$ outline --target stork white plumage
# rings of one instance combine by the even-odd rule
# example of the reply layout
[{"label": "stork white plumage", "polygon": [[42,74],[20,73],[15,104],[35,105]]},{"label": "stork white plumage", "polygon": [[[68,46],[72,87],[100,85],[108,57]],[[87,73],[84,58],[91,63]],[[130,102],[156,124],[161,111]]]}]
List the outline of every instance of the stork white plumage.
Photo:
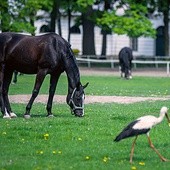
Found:
[{"label": "stork white plumage", "polygon": [[151,129],[151,128],[160,123],[161,123],[165,115],[168,120],[169,124],[170,122],[170,120],[167,113],[168,112],[168,108],[166,107],[162,107],[160,111],[160,113],[159,117],[157,117],[150,115],[144,116],[139,118],[132,122],[126,127],[122,130],[122,132],[113,140],[116,142],[117,142],[123,139],[130,137],[136,136],[134,142],[133,141],[131,150],[130,159],[130,163],[132,163],[132,162],[134,151],[135,144],[137,139],[138,135],[145,134],[147,135],[149,144],[150,146],[157,154],[162,161],[170,161],[168,160],[162,156],[154,146],[151,141],[149,134],[149,132]]}]

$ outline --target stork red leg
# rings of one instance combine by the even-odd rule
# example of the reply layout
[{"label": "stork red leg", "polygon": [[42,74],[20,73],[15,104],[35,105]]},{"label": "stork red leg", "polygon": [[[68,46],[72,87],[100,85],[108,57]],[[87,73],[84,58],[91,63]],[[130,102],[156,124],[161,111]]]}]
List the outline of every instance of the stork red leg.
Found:
[{"label": "stork red leg", "polygon": [[137,135],[132,145],[130,157],[130,163],[132,163],[132,162],[134,151],[135,144],[138,136]]},{"label": "stork red leg", "polygon": [[165,162],[170,161],[170,160],[167,159],[162,156],[154,146],[149,136],[147,134],[149,144],[151,148],[155,151],[161,160]]}]

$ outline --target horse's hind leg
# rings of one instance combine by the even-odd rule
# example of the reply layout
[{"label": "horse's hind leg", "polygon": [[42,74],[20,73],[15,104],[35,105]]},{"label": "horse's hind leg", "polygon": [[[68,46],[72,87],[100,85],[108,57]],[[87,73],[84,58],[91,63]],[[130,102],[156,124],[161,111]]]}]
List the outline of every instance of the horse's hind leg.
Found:
[{"label": "horse's hind leg", "polygon": [[3,95],[2,91],[3,93],[3,85],[4,71],[4,66],[1,62],[0,67],[0,103],[1,111],[4,119],[5,118],[10,118],[10,117],[5,108],[4,100]]},{"label": "horse's hind leg", "polygon": [[12,78],[12,76],[13,72],[8,69],[7,68],[7,72],[6,70],[4,74],[3,91],[3,94],[4,102],[6,110],[9,114],[11,118],[15,118],[18,116],[13,112],[12,111],[9,100],[8,95],[9,88]]},{"label": "horse's hind leg", "polygon": [[51,111],[52,107],[53,98],[55,93],[56,87],[60,74],[58,75],[51,75],[50,79],[50,83],[49,96],[46,109],[47,109],[47,115],[48,117],[52,117],[53,115]]},{"label": "horse's hind leg", "polygon": [[47,70],[46,69],[43,69],[39,70],[36,76],[35,84],[34,87],[31,98],[30,99],[26,107],[26,111],[24,115],[25,118],[30,118],[30,111],[32,107],[32,105],[39,92],[41,86],[47,73]]},{"label": "horse's hind leg", "polygon": [[15,70],[13,73],[13,79],[12,83],[15,83],[13,84],[17,83],[17,79],[18,71]]}]

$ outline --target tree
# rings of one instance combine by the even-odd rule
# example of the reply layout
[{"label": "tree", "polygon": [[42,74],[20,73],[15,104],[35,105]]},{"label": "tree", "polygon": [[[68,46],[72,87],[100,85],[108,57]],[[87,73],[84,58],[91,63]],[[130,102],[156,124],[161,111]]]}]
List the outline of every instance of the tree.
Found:
[{"label": "tree", "polygon": [[2,31],[2,32],[6,31],[21,32],[28,32],[32,34],[34,34],[35,29],[37,29],[34,26],[34,22],[36,19],[36,14],[38,10],[42,8],[43,5],[45,5],[46,1],[32,0],[12,0],[10,1],[6,0],[2,0],[1,4],[0,5],[1,9],[0,13],[0,17],[1,21],[0,28]]},{"label": "tree", "polygon": [[[102,33],[103,37],[102,42],[102,48],[101,55],[104,56],[106,55],[107,41],[107,34],[111,31],[106,24],[105,28],[103,25],[102,29]],[[111,9],[111,0],[104,0],[104,11],[107,11]]]},{"label": "tree", "polygon": [[88,9],[87,7],[86,12],[83,12],[81,17],[82,17],[83,34],[83,54],[86,55],[95,55],[95,48],[94,33],[94,27],[95,25],[93,21],[87,16],[92,16],[93,11],[92,6],[88,6]]},{"label": "tree", "polygon": [[9,28],[10,22],[10,16],[8,12],[8,0],[2,0],[2,1],[0,5],[0,10],[1,8],[0,15],[1,23],[0,27],[3,32],[5,31],[9,31],[8,26]]},{"label": "tree", "polygon": [[[155,37],[156,32],[147,16],[148,16],[147,0],[142,1],[134,0],[125,0],[127,1],[119,0],[97,0],[93,2],[93,0],[87,0],[89,1],[81,0],[77,0],[77,4],[80,6],[79,10],[82,14],[82,24],[87,24],[83,26],[83,54],[94,54],[94,51],[88,50],[94,48],[94,26],[96,25],[100,27],[101,27],[103,33],[103,38],[102,53],[100,54],[106,54],[106,46],[107,38],[106,33],[111,30],[113,31],[111,32],[121,35],[121,34],[125,34],[130,37],[138,37],[142,36],[149,37],[147,36],[154,37]],[[97,4],[101,7],[103,4],[104,1],[104,10],[100,10],[100,8],[96,10],[93,9],[93,4]],[[118,10],[123,10],[123,14],[118,14]],[[87,23],[85,22],[88,21]]]},{"label": "tree", "polygon": [[81,17],[79,22],[82,24],[83,30],[83,40],[82,44],[83,50],[83,55],[95,55],[95,49],[94,32],[95,21],[94,16],[94,11],[92,7],[93,3],[94,3],[93,0],[77,0],[77,5],[78,5],[77,9],[81,12]]},{"label": "tree", "polygon": [[[142,36],[149,37],[147,36],[155,37],[156,32],[152,25],[152,24],[146,16],[148,11],[147,12],[147,7],[140,3],[133,3],[130,1],[127,3],[123,3],[121,2],[117,5],[116,10],[110,11],[109,12],[107,11],[104,12],[102,17],[97,19],[98,24],[102,26],[107,26],[115,33],[120,34],[118,35],[124,34],[128,35],[130,37],[138,37]],[[117,13],[117,9],[122,9],[123,11],[123,13],[119,14]]]},{"label": "tree", "polygon": [[167,56],[169,56],[169,17],[170,5],[170,1],[168,0],[158,0],[157,3],[158,8],[158,12],[162,13],[163,14],[164,30],[164,34],[165,46],[164,48],[166,57]]},{"label": "tree", "polygon": [[56,30],[56,21],[59,21],[57,22],[58,24],[58,31],[60,36],[62,36],[61,26],[60,13],[59,11],[60,5],[61,4],[60,1],[56,0],[51,0],[53,1],[52,4],[52,9],[50,17],[51,18],[50,25],[50,30],[51,32],[55,32]]}]

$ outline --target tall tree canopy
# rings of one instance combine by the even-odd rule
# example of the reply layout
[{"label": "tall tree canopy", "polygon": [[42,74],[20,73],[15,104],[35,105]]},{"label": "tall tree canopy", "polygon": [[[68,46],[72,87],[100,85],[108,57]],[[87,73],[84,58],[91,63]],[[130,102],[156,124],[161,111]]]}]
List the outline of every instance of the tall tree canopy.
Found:
[{"label": "tall tree canopy", "polygon": [[[78,25],[83,25],[83,54],[95,54],[94,29],[95,26],[99,26],[104,31],[112,31],[112,33],[125,34],[130,37],[135,37],[146,36],[155,37],[156,32],[154,28],[153,30],[152,24],[148,18],[148,14],[157,11],[163,14],[164,18],[165,34],[165,41],[166,39],[165,48],[166,54],[169,54],[169,35],[168,31],[169,25],[169,10],[170,0],[141,0],[143,1],[135,0],[64,0],[60,1],[56,0],[10,0],[1,0],[0,9],[0,28],[2,31],[29,32],[34,34],[35,29],[34,23],[37,19],[37,14],[36,16],[38,10],[43,10],[49,13],[49,18],[51,15],[50,24],[51,30],[55,31],[55,27],[56,23],[55,21],[57,17],[59,18],[57,24],[61,33],[60,21],[59,19],[61,11],[66,15],[69,16],[69,31],[70,26],[70,22],[71,14],[78,11],[81,15],[77,18],[76,23]],[[104,54],[106,51],[106,35],[108,34],[103,34],[103,44],[102,53]],[[67,39],[70,39],[69,35]]]},{"label": "tall tree canopy", "polygon": [[34,22],[36,19],[36,14],[38,10],[42,9],[43,6],[47,6],[47,1],[33,0],[9,0],[11,1],[5,0],[1,0],[0,9],[0,21],[1,19],[0,29],[3,31],[25,32],[29,32],[33,34],[34,34],[35,29]]},{"label": "tall tree canopy", "polygon": [[130,37],[137,37],[144,36],[148,37],[149,36],[154,37],[156,33],[154,28],[153,28],[152,24],[148,18],[146,17],[148,13],[147,7],[143,4],[139,2],[140,3],[134,3],[134,1],[126,1],[126,3],[122,2],[116,2],[114,5],[114,9],[111,11],[104,11],[104,12],[101,18],[97,18],[97,22],[99,26],[103,27],[106,26],[110,28],[114,33],[121,34],[125,34],[129,36]]}]

